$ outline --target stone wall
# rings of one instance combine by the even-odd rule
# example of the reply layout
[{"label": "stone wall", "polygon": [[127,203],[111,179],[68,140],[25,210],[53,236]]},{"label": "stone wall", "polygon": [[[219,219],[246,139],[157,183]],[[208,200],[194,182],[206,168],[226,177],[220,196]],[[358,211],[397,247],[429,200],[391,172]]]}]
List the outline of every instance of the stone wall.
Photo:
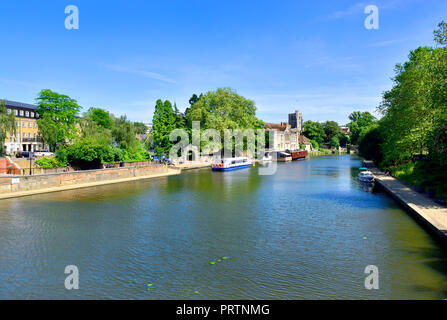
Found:
[{"label": "stone wall", "polygon": [[49,174],[26,176],[27,175],[4,176],[0,176],[0,194],[5,193],[17,192],[58,187],[79,184],[99,182],[145,176],[167,172],[169,171],[166,165],[148,165],[150,166],[105,169],[97,170],[75,171],[70,172]]}]

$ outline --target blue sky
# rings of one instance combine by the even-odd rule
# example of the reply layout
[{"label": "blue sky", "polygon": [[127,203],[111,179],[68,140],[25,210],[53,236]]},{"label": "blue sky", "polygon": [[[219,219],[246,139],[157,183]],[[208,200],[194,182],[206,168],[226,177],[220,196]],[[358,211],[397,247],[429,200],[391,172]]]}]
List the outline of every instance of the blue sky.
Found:
[{"label": "blue sky", "polygon": [[[306,120],[335,120],[342,124],[347,122],[347,116],[354,110],[374,110],[381,100],[381,93],[391,87],[394,64],[405,61],[410,50],[422,45],[434,45],[432,31],[441,20],[447,20],[447,0],[412,0],[358,1],[337,0],[313,1],[232,1],[192,0],[170,1],[135,1],[69,0],[45,1],[29,0],[25,1],[3,1],[0,5],[0,97],[32,104],[41,89],[48,88],[75,98],[86,109],[92,106],[105,108],[118,115],[126,113],[131,120],[151,121],[156,99],[168,99],[176,103],[183,111],[192,93],[206,92],[221,87],[231,87],[240,94],[255,101],[260,119],[271,122],[287,121],[287,113],[299,108]],[[379,6],[380,30],[366,30],[364,8],[370,4]],[[65,6],[72,4],[79,8],[79,30],[65,30]]]}]

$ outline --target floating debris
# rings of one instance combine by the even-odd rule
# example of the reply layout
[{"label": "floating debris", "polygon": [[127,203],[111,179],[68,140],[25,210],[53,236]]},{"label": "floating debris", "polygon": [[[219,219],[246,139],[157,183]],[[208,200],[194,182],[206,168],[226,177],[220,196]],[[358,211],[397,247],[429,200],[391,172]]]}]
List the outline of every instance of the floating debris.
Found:
[{"label": "floating debris", "polygon": [[198,294],[200,292],[198,291],[194,291],[194,293]]},{"label": "floating debris", "polygon": [[217,263],[215,261],[211,261],[210,264],[213,265]]},{"label": "floating debris", "polygon": [[[226,260],[230,258],[225,256],[221,258],[224,260]],[[248,250],[247,249],[247,251],[248,251]]]},{"label": "floating debris", "polygon": [[363,236],[363,239],[365,240],[369,239],[365,236]]}]

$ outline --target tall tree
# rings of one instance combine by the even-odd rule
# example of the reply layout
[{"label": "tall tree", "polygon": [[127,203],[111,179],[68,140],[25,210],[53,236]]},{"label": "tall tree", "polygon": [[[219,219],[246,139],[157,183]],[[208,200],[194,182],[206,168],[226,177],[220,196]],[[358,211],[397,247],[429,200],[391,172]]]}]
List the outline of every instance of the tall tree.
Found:
[{"label": "tall tree", "polygon": [[0,144],[1,148],[0,151],[0,155],[3,155],[5,150],[4,149],[5,139],[6,141],[7,136],[11,134],[15,137],[16,131],[16,125],[15,116],[13,112],[10,112],[8,115],[7,109],[5,105],[5,101],[1,100],[3,101],[0,101]]},{"label": "tall tree", "polygon": [[106,110],[99,108],[95,108],[91,107],[83,116],[93,121],[99,126],[110,129],[111,125],[110,117],[108,112]]},{"label": "tall tree", "polygon": [[77,101],[65,95],[59,94],[48,89],[40,91],[37,101],[37,112],[39,116],[38,123],[40,133],[41,132],[43,140],[54,149],[57,145],[66,143],[70,139],[74,138],[76,130],[77,116],[81,108],[77,103]]},{"label": "tall tree", "polygon": [[[256,107],[253,101],[245,98],[229,88],[220,88],[215,91],[209,92],[204,95],[195,102],[190,109],[187,116],[188,123],[195,121],[199,121],[201,126],[201,130],[214,129],[219,132],[223,143],[225,129],[258,129],[263,128],[264,123],[256,117]],[[202,148],[209,144],[210,149],[215,149],[215,147],[210,145],[210,142],[202,141]]]},{"label": "tall tree", "polygon": [[348,116],[351,121],[348,126],[349,126],[351,134],[351,143],[357,145],[360,135],[369,127],[378,120],[372,115],[368,112],[355,111]]},{"label": "tall tree", "polygon": [[340,129],[338,123],[334,121],[327,121],[323,124],[325,135],[325,141],[326,143],[330,143],[334,137],[337,138],[340,132]]},{"label": "tall tree", "polygon": [[171,148],[174,144],[169,140],[170,132],[176,128],[176,117],[173,109],[171,104],[167,99],[164,103],[160,98],[156,103],[153,119],[153,130],[151,134],[153,138],[153,142],[155,146],[155,153],[161,154],[168,155]]},{"label": "tall tree", "polygon": [[322,124],[318,122],[314,122],[310,120],[307,120],[304,124],[304,126],[303,135],[311,140],[315,141],[318,145],[323,143],[325,140],[325,133],[324,129],[323,124]]}]

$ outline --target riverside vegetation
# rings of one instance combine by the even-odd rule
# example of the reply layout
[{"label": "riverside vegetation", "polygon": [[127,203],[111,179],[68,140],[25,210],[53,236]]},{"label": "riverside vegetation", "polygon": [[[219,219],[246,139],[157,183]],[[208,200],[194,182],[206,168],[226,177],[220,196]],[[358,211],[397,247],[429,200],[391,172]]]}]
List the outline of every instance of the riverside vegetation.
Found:
[{"label": "riverside vegetation", "polygon": [[436,47],[420,47],[410,52],[408,61],[403,64],[397,64],[395,68],[394,85],[391,90],[384,92],[382,102],[378,109],[382,116],[380,120],[373,123],[359,135],[359,152],[366,158],[374,160],[379,167],[390,172],[394,176],[417,187],[421,191],[426,191],[433,196],[443,199],[447,199],[447,46],[447,23],[442,21],[434,32]]}]

